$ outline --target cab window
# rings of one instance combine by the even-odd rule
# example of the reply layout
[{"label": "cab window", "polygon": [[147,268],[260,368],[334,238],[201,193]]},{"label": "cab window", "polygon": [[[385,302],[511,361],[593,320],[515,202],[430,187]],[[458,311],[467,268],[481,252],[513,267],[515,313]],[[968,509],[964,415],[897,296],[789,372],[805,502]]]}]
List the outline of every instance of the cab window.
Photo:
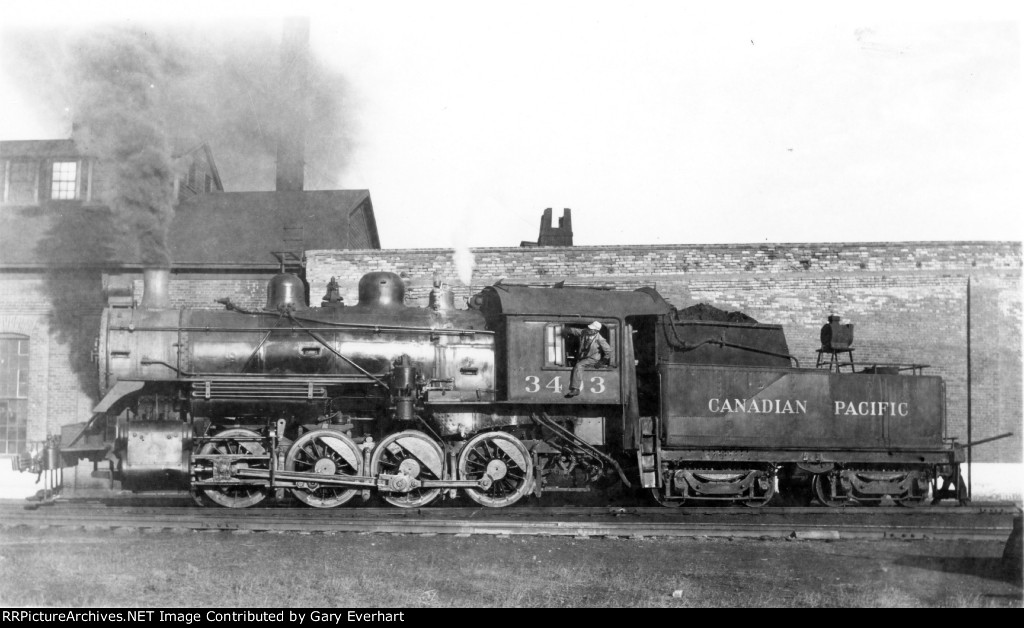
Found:
[{"label": "cab window", "polygon": [[[575,363],[581,337],[573,335],[562,335],[566,328],[577,329],[581,331],[586,329],[589,323],[559,323],[545,325],[545,367],[572,367]],[[599,333],[612,347],[616,347],[617,328],[605,323]],[[617,358],[611,365],[616,366]]]}]

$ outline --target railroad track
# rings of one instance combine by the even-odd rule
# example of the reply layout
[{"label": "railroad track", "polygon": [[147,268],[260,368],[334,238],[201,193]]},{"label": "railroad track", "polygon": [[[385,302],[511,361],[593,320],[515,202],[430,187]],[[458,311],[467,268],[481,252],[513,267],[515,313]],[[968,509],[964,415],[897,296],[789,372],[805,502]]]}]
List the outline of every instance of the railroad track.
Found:
[{"label": "railroad track", "polygon": [[345,508],[326,510],[302,508],[254,508],[240,511],[182,505],[136,505],[105,501],[64,501],[37,507],[26,506],[24,502],[0,502],[0,528],[20,527],[107,530],[260,532],[337,533],[370,533],[436,535],[546,536],[639,538],[656,537],[712,537],[749,538],[1006,540],[1021,509],[1012,504],[989,504],[955,508],[860,508],[838,509],[806,508],[775,508],[764,510],[721,508],[668,509],[635,507],[494,509],[447,507],[403,510],[394,508]]}]

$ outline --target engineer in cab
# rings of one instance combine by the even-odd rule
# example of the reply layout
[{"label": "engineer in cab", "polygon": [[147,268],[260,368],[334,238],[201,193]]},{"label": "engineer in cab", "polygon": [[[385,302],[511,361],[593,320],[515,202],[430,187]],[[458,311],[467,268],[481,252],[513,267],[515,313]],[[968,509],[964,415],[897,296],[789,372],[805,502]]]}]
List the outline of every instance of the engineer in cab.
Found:
[{"label": "engineer in cab", "polygon": [[563,332],[565,336],[579,338],[575,356],[576,360],[571,372],[570,387],[569,392],[564,396],[571,398],[579,395],[584,371],[586,369],[610,365],[614,359],[614,352],[611,346],[600,333],[602,326],[600,322],[594,321],[585,329],[566,327]]}]

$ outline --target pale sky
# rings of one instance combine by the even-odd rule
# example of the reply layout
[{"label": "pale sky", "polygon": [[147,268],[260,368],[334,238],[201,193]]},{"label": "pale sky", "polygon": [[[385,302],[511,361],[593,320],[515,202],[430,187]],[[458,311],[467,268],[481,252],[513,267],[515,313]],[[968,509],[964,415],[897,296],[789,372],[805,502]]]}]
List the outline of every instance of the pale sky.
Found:
[{"label": "pale sky", "polygon": [[[0,15],[0,27],[77,29],[95,22],[168,21],[189,29],[189,20],[222,21],[235,15],[261,19],[272,30],[284,15],[310,15],[313,52],[344,75],[349,86],[354,151],[340,179],[346,188],[369,188],[384,248],[514,246],[536,238],[542,209],[571,207],[577,245],[927,240],[1022,240],[1022,167],[1024,160],[1024,90],[1020,2],[844,3],[845,11],[822,10],[822,2],[473,2],[195,3],[188,0],[153,9],[117,2],[34,2],[23,15]],[[0,140],[67,136],[62,122],[38,118],[7,77],[0,76]]]}]

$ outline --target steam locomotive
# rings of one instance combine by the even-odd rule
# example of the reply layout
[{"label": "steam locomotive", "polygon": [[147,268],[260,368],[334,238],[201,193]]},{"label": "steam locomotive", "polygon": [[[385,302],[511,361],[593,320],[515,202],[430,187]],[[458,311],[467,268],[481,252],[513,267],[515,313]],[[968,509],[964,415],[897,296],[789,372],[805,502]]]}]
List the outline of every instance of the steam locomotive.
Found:
[{"label": "steam locomotive", "polygon": [[[920,365],[875,365],[865,369],[839,359],[852,343],[852,327],[832,317],[822,330],[819,365],[804,369],[789,352],[783,328],[702,304],[679,311],[649,287],[631,292],[562,286],[539,288],[496,283],[468,299],[468,309],[456,309],[452,291],[437,283],[426,309],[404,305],[404,282],[397,274],[373,271],[359,280],[357,305],[344,305],[333,278],[320,308],[306,305],[304,281],[285,272],[270,279],[265,309],[251,311],[225,300],[223,311],[168,307],[166,298],[167,271],[147,272],[143,302],[104,310],[98,355],[102,398],[89,422],[67,426],[40,451],[20,456],[18,467],[43,473],[91,460],[127,491],[187,489],[201,502],[239,509],[289,495],[309,506],[327,508],[375,495],[397,507],[418,507],[461,494],[486,507],[507,507],[526,497],[559,492],[602,494],[640,491],[664,506],[714,502],[764,506],[777,497],[811,496],[824,505],[876,504],[885,499],[908,505],[964,496],[960,476],[963,448],[945,436],[945,390],[941,378],[924,375]],[[608,363],[585,371],[580,395],[567,395],[578,333],[596,320],[615,355]]]}]

